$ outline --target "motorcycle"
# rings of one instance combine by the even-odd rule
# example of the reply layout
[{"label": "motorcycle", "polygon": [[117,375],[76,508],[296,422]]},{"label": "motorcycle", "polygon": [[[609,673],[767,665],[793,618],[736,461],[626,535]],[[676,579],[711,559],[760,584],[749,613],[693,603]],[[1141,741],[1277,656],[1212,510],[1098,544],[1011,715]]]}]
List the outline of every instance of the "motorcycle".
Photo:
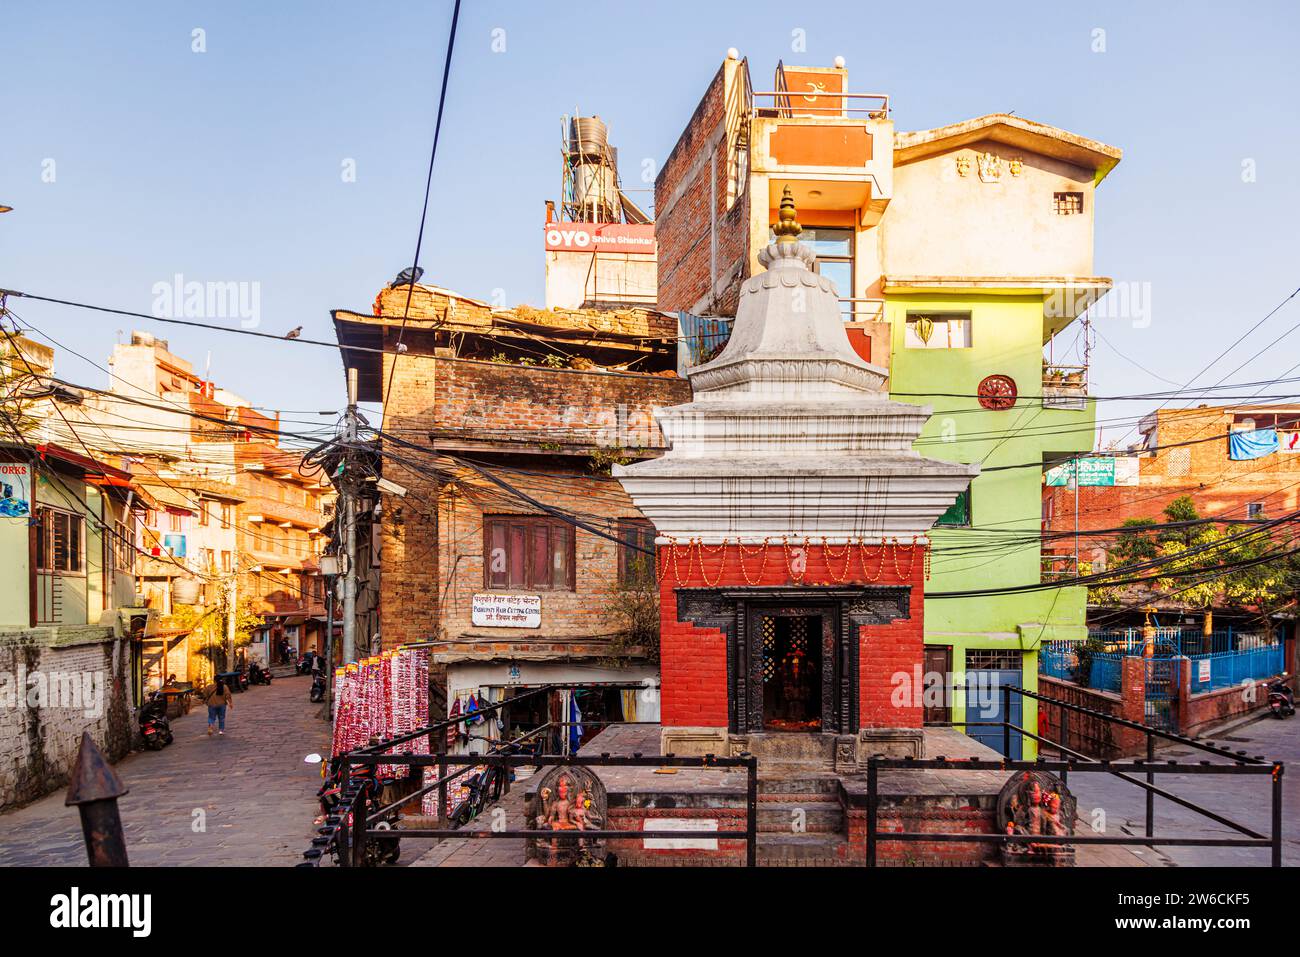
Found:
[{"label": "motorcycle", "polygon": [[296,667],[296,672],[300,675],[304,675],[311,672],[315,654],[314,652],[308,651],[297,660]]},{"label": "motorcycle", "polygon": [[[370,836],[365,845],[364,866],[394,865],[400,857],[400,837],[396,820],[375,823],[374,830],[392,832],[392,836]],[[342,784],[341,773],[336,759],[330,763],[329,774],[318,793],[318,797],[324,819],[339,813]],[[366,793],[357,809],[368,816],[383,808],[379,796],[384,786],[373,777],[373,769],[357,768],[352,775],[353,783],[360,781]],[[341,864],[339,845],[336,841],[332,848],[334,864]],[[350,827],[353,820],[350,813],[339,823],[341,827]]]},{"label": "motorcycle", "polygon": [[166,712],[166,697],[159,691],[153,691],[148,696],[144,704],[140,707],[138,715],[139,728],[146,747],[151,750],[160,750],[173,742],[174,738]]},{"label": "motorcycle", "polygon": [[1268,686],[1268,703],[1271,714],[1276,718],[1281,719],[1289,717],[1295,714],[1294,692],[1284,680],[1279,679]]},{"label": "motorcycle", "polygon": [[309,697],[310,701],[317,703],[324,701],[326,692],[326,681],[323,672],[316,672],[313,676]]},{"label": "motorcycle", "polygon": [[251,685],[270,685],[272,682],[272,676],[269,670],[262,669],[256,662],[250,664],[248,672],[248,680]]}]

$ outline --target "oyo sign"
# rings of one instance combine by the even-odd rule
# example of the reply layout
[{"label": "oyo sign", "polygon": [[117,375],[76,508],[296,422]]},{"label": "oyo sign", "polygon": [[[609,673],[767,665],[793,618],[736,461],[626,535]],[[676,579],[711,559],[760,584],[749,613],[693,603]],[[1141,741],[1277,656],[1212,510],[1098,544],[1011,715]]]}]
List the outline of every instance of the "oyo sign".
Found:
[{"label": "oyo sign", "polygon": [[545,223],[545,250],[550,251],[595,251],[653,255],[657,253],[653,224],[611,224],[560,222]]}]

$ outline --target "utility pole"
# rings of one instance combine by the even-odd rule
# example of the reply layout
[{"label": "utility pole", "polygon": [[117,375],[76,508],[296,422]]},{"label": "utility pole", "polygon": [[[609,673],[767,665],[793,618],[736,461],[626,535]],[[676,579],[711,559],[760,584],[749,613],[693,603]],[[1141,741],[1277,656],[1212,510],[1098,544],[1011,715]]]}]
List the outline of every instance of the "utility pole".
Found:
[{"label": "utility pole", "polygon": [[227,584],[228,613],[226,623],[227,670],[235,670],[235,653],[237,622],[237,577],[232,573]]},{"label": "utility pole", "polygon": [[[357,659],[355,598],[356,594],[356,513],[355,492],[348,471],[351,449],[344,451],[339,477],[339,504],[344,526],[344,559],[345,563],[343,583],[343,646],[342,663],[346,665]],[[358,433],[357,410],[357,369],[348,367],[347,374],[348,403],[344,423],[344,442],[355,443]]]}]

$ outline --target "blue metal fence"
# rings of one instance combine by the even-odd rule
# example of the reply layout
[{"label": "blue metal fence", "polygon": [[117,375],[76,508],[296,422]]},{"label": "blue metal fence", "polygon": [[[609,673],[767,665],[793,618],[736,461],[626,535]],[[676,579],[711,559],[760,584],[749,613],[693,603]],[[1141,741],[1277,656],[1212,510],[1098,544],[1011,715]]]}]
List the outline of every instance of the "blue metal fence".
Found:
[{"label": "blue metal fence", "polygon": [[1040,647],[1038,661],[1040,674],[1063,680],[1075,681],[1078,658],[1075,650],[1078,642],[1060,640],[1045,643]]},{"label": "blue metal fence", "polygon": [[1191,689],[1193,693],[1214,690],[1281,674],[1284,666],[1283,644],[1275,643],[1237,650],[1190,656],[1192,662]]},{"label": "blue metal fence", "polygon": [[1128,655],[1117,653],[1104,653],[1093,653],[1091,661],[1089,686],[1094,689],[1119,693],[1121,689],[1122,660]]}]

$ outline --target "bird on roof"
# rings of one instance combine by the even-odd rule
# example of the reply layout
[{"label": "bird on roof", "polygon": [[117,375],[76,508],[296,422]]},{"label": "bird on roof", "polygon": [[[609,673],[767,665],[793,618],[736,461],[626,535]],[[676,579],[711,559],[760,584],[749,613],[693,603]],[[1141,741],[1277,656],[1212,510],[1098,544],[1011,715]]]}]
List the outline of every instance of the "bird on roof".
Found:
[{"label": "bird on roof", "polygon": [[424,272],[423,268],[417,265],[402,270],[389,286],[393,288],[404,285],[411,285],[418,283]]},{"label": "bird on roof", "polygon": [[303,328],[301,325],[288,332],[284,337],[285,339],[290,340],[297,339],[302,333]]}]

